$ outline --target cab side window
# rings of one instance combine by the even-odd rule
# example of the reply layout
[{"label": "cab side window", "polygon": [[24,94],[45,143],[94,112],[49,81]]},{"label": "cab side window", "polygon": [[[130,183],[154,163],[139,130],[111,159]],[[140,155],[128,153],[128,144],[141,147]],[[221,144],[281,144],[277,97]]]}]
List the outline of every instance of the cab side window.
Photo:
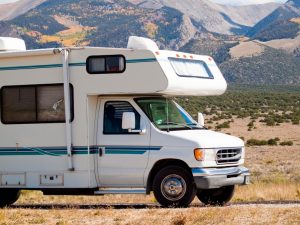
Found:
[{"label": "cab side window", "polygon": [[103,133],[106,134],[133,134],[128,132],[128,130],[126,130],[122,129],[122,116],[124,112],[134,112],[136,121],[135,122],[136,126],[135,129],[139,129],[140,127],[140,116],[138,113],[132,106],[129,102],[123,101],[109,101],[111,102],[106,102],[104,108],[104,120]]}]

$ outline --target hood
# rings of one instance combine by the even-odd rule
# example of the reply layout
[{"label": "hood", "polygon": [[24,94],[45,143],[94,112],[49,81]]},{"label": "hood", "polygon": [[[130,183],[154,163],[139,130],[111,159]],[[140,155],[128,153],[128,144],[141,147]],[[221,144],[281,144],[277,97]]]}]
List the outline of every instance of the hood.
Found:
[{"label": "hood", "polygon": [[198,144],[197,148],[198,147],[203,148],[222,148],[239,147],[243,147],[244,145],[244,141],[239,138],[229,135],[213,131],[207,130],[186,130],[182,131],[173,131],[169,132],[169,135],[174,137],[188,141],[191,141]]}]

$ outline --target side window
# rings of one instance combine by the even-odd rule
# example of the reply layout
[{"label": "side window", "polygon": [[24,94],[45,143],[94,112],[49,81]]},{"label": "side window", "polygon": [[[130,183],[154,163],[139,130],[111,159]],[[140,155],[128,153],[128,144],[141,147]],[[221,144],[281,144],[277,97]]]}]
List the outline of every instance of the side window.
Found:
[{"label": "side window", "polygon": [[135,114],[136,121],[135,122],[136,126],[135,129],[140,129],[140,116],[136,110],[132,107],[130,103],[123,101],[109,101],[111,102],[106,102],[104,108],[104,120],[103,133],[106,134],[131,134],[126,130],[122,129],[122,118],[123,112],[134,112]]},{"label": "side window", "polygon": [[[2,88],[1,97],[1,121],[5,124],[39,123],[54,123],[65,122],[64,92],[62,84],[56,84],[54,85],[43,85],[21,86],[8,86]],[[71,85],[70,87],[71,99],[71,103],[73,107],[73,90]],[[72,114],[70,118],[73,118],[73,109],[71,109]]]},{"label": "side window", "polygon": [[89,74],[99,74],[118,73],[122,73],[125,71],[126,63],[125,57],[121,55],[110,55],[108,56],[92,56],[88,57],[86,64],[86,69]]}]

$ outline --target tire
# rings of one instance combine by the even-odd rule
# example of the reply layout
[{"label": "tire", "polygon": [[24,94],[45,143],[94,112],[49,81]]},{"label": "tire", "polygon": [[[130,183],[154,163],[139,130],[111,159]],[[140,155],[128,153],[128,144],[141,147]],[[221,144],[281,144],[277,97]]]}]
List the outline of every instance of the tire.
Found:
[{"label": "tire", "polygon": [[198,190],[197,196],[200,201],[206,205],[218,206],[222,206],[229,202],[232,198],[234,193],[234,189],[235,189],[234,185],[230,186],[227,186],[216,189]]},{"label": "tire", "polygon": [[164,207],[187,207],[193,200],[196,194],[196,190],[193,178],[191,174],[185,169],[181,167],[177,166],[169,166],[160,170],[154,178],[153,185],[153,189],[154,195],[157,201]]},{"label": "tire", "polygon": [[0,207],[6,207],[16,202],[20,196],[21,192],[20,190],[16,189],[0,189]]}]

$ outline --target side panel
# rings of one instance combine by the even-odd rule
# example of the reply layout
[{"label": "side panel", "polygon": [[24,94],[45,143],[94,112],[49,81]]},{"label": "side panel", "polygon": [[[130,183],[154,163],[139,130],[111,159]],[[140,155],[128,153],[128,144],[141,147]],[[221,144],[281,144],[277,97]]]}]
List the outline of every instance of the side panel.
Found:
[{"label": "side panel", "polygon": [[[93,145],[93,139],[88,140],[88,119],[94,120],[93,115],[88,115],[87,95],[80,90],[80,86],[75,77],[79,75],[78,70],[71,70],[70,81],[74,88],[74,119],[72,123],[73,149],[73,160],[75,171],[68,171],[68,166],[65,136],[65,123],[6,124],[0,123],[0,133],[1,137],[0,146],[0,164],[1,186],[4,187],[39,188],[52,188],[56,187],[65,188],[86,188],[96,186],[95,177],[90,168],[94,168],[93,161],[95,152],[89,147]],[[62,62],[61,55],[50,54],[41,56],[29,56],[10,58],[0,58],[0,89],[4,86],[46,84],[63,83],[62,69],[61,64]],[[91,112],[94,108],[90,106]],[[93,120],[91,129],[93,130]],[[49,178],[53,176],[53,181]],[[18,174],[22,174],[21,178]]]}]

